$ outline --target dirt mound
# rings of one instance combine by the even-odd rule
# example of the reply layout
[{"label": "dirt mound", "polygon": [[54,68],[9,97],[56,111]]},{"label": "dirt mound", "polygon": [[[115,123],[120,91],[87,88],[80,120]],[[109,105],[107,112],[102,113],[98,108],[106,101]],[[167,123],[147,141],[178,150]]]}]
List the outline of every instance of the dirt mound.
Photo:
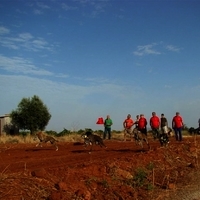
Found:
[{"label": "dirt mound", "polygon": [[170,195],[176,196],[176,199],[184,199],[178,196],[179,187],[187,186],[191,185],[191,175],[195,173],[198,167],[199,144],[200,138],[197,137],[195,141],[193,137],[188,137],[182,142],[177,142],[171,137],[170,145],[166,148],[160,148],[159,141],[150,140],[151,150],[146,147],[142,148],[134,143],[129,141],[125,142],[114,140],[106,140],[105,143],[108,148],[102,148],[95,146],[91,154],[88,153],[89,148],[85,150],[82,143],[59,143],[59,150],[55,151],[54,147],[47,143],[43,148],[33,146],[35,144],[10,144],[8,145],[0,144],[0,199],[12,200],[15,199],[29,199],[39,200],[43,199],[56,200],[64,199],[65,200],[79,199],[90,200],[96,199],[101,200],[117,200],[134,199],[138,200],[161,199],[171,199]]}]

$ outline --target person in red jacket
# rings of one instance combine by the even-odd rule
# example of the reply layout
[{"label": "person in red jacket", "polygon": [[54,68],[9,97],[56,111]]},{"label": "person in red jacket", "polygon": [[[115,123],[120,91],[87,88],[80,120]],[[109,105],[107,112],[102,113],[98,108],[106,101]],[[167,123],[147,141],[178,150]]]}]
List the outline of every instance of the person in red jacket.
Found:
[{"label": "person in red jacket", "polygon": [[145,117],[144,118],[144,114],[140,114],[140,117],[138,123],[138,130],[142,133],[146,135],[147,135],[147,130],[146,125],[147,127],[147,121]]},{"label": "person in red jacket", "polygon": [[131,138],[132,141],[133,139],[132,135],[133,133],[133,128],[132,128],[134,124],[134,123],[133,119],[132,119],[130,114],[128,114],[126,119],[125,119],[123,123],[124,131],[124,141],[126,141],[126,135],[127,133],[130,134]]},{"label": "person in red jacket", "polygon": [[174,129],[175,133],[175,137],[177,141],[182,141],[182,130],[184,123],[183,125],[183,121],[182,117],[181,117],[179,112],[176,112],[176,115],[173,117],[172,122],[172,128]]},{"label": "person in red jacket", "polygon": [[160,138],[159,128],[160,126],[160,120],[158,116],[157,116],[155,112],[152,112],[152,117],[150,119],[150,124],[152,131],[152,132],[154,139],[159,138]]}]

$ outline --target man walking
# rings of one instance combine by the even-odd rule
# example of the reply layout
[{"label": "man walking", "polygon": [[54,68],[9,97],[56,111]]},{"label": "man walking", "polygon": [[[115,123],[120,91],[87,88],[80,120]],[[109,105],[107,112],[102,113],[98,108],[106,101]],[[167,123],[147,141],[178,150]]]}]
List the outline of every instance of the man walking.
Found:
[{"label": "man walking", "polygon": [[133,119],[132,119],[130,114],[128,114],[126,119],[125,119],[123,123],[124,131],[124,141],[126,141],[126,135],[127,133],[130,134],[131,138],[131,140],[133,140],[133,136],[132,133],[133,135],[132,131],[133,133],[133,128],[132,128],[134,124],[134,123]]},{"label": "man walking", "polygon": [[150,124],[152,131],[152,132],[154,139],[159,138],[160,137],[159,130],[160,124],[160,120],[158,116],[157,116],[155,112],[152,112],[152,117],[150,119]]},{"label": "man walking", "polygon": [[175,133],[175,137],[177,141],[182,141],[182,133],[183,121],[182,117],[181,117],[179,112],[176,112],[176,115],[173,117],[172,122],[172,128],[174,129]]}]

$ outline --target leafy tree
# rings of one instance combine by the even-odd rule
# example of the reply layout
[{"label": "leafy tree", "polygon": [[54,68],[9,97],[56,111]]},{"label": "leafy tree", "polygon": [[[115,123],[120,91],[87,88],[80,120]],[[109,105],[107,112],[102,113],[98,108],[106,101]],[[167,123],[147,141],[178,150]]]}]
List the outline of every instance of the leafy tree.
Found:
[{"label": "leafy tree", "polygon": [[18,126],[20,128],[18,129],[30,130],[30,131],[32,135],[34,131],[40,130],[44,130],[48,123],[51,117],[51,115],[49,112],[47,107],[43,103],[38,96],[35,95],[31,98],[23,98],[19,104],[17,109],[12,111],[10,115],[12,120],[12,123]]}]

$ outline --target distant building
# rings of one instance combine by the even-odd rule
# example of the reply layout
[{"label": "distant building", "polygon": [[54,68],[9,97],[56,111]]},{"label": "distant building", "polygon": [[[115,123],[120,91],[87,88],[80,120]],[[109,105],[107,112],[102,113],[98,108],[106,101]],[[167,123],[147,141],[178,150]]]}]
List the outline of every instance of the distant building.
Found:
[{"label": "distant building", "polygon": [[[15,134],[19,133],[19,129],[18,129],[11,124],[11,119],[9,114],[4,114],[6,115],[0,116],[0,136],[7,133],[8,134],[14,135]],[[6,130],[4,130],[5,126],[7,127]]]}]

